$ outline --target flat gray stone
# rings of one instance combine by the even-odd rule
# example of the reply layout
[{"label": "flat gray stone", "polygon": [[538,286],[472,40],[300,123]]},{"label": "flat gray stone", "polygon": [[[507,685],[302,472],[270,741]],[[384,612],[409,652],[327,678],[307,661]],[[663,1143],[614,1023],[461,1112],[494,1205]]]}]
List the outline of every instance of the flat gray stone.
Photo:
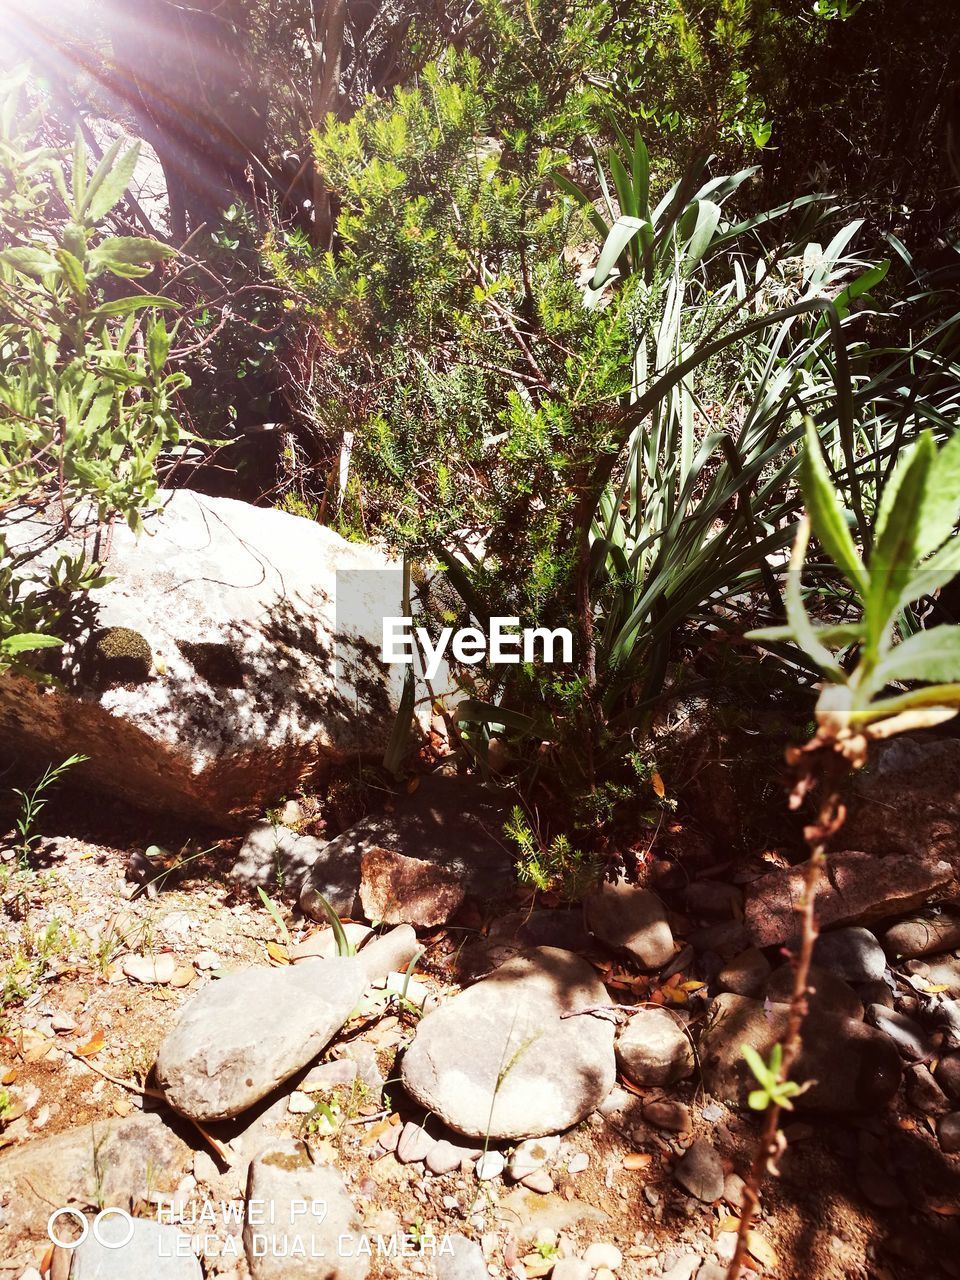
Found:
[{"label": "flat gray stone", "polygon": [[[248,1207],[263,1206],[263,1223],[257,1223],[249,1210],[243,1231],[244,1248],[253,1280],[347,1280],[363,1280],[371,1264],[359,1217],[339,1171],[330,1165],[314,1164],[304,1144],[290,1140],[269,1145],[250,1165],[247,1189]],[[306,1256],[297,1256],[298,1244]],[[313,1205],[323,1206],[313,1213]]]},{"label": "flat gray stone", "polygon": [[948,1096],[955,1100],[960,1100],[960,1053],[951,1053],[941,1059],[936,1069],[935,1076],[936,1081]]},{"label": "flat gray stone", "polygon": [[319,1055],[356,1007],[370,979],[358,957],[306,961],[283,968],[252,967],[211,983],[185,1007],[177,1024],[160,1046],[156,1066],[156,1081],[175,1110],[201,1122],[233,1117],[264,1097]]},{"label": "flat gray stone", "polygon": [[874,934],[862,926],[850,926],[821,934],[815,943],[813,959],[817,965],[845,981],[854,983],[881,980],[886,969],[886,954]]},{"label": "flat gray stone", "polygon": [[613,948],[627,952],[643,969],[657,969],[669,963],[674,953],[674,941],[663,904],[654,893],[622,880],[614,884],[605,884],[585,900],[586,917],[589,926],[598,939]]},{"label": "flat gray stone", "polygon": [[[810,994],[808,996],[809,1010],[832,1014],[860,1020],[864,1017],[864,1005],[855,990],[844,980],[820,965],[811,965],[809,973]],[[765,992],[767,999],[778,1004],[790,1004],[794,983],[794,970],[790,964],[785,964],[773,972],[767,982]]]},{"label": "flat gray stone", "polygon": [[510,1156],[508,1163],[508,1175],[518,1181],[539,1170],[550,1161],[556,1158],[560,1145],[559,1135],[546,1135],[542,1137],[528,1139],[518,1144]]},{"label": "flat gray stone", "polygon": [[303,879],[325,848],[326,842],[307,835],[300,834],[288,827],[264,820],[254,825],[247,834],[230,874],[230,879],[236,883],[251,888],[260,887],[267,891],[296,897]]},{"label": "flat gray stone", "polygon": [[191,1249],[189,1234],[171,1225],[163,1225],[152,1219],[138,1219],[130,1222],[125,1218],[111,1215],[98,1223],[98,1232],[104,1243],[98,1242],[91,1231],[80,1245],[73,1251],[69,1274],[70,1280],[162,1280],[202,1280],[201,1265]]},{"label": "flat gray stone", "polygon": [[699,1139],[690,1146],[675,1167],[674,1176],[679,1185],[704,1203],[711,1203],[721,1198],[724,1188],[724,1171],[720,1156],[710,1143],[704,1139]]},{"label": "flat gray stone", "polygon": [[402,1127],[396,1151],[397,1158],[401,1163],[406,1164],[423,1161],[431,1150],[438,1142],[438,1138],[429,1132],[425,1124],[409,1121]]},{"label": "flat gray stone", "polygon": [[938,1123],[937,1131],[941,1149],[946,1153],[953,1154],[960,1153],[960,1111],[942,1116]]},{"label": "flat gray stone", "polygon": [[540,947],[514,957],[490,975],[423,1018],[401,1065],[401,1080],[408,1094],[427,1110],[434,1111],[451,1128],[470,1137],[506,1140],[553,1134],[570,1127],[595,1109],[615,1083],[614,1026],[606,1017],[595,1015],[562,1018],[563,1013],[609,1003],[609,998],[591,966],[570,952]]},{"label": "flat gray stone", "polygon": [[762,951],[752,946],[739,953],[726,963],[717,976],[717,983],[721,989],[745,996],[756,996],[761,993],[771,972],[771,964]]},{"label": "flat gray stone", "polygon": [[616,1040],[616,1056],[621,1069],[636,1085],[661,1087],[673,1084],[691,1075],[694,1069],[694,1055],[689,1037],[670,1013],[662,1009],[652,1008],[642,1008],[633,1013]]}]

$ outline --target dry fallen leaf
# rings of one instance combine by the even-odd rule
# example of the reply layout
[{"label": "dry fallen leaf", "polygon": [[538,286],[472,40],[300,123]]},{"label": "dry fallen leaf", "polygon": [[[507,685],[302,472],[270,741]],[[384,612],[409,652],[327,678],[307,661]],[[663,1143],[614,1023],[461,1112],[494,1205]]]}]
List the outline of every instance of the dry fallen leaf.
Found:
[{"label": "dry fallen leaf", "polygon": [[753,1229],[747,1232],[747,1248],[751,1255],[765,1268],[773,1271],[778,1265],[779,1260],[776,1251],[766,1238]]},{"label": "dry fallen leaf", "polygon": [[105,1033],[101,1030],[97,1030],[85,1044],[79,1046],[75,1049],[75,1053],[79,1056],[84,1057],[91,1057],[97,1055],[104,1047],[106,1042]]},{"label": "dry fallen leaf", "polygon": [[17,1078],[18,1072],[14,1067],[4,1069],[0,1075],[0,1085],[7,1086],[13,1084]]},{"label": "dry fallen leaf", "polygon": [[654,770],[651,776],[651,784],[656,795],[661,799],[665,797],[665,786],[659,771]]},{"label": "dry fallen leaf", "polygon": [[739,1218],[731,1215],[726,1215],[721,1218],[717,1224],[717,1228],[719,1232],[737,1232],[739,1229]]},{"label": "dry fallen leaf", "polygon": [[130,955],[124,958],[121,969],[127,977],[142,983],[152,985],[164,985],[169,983],[178,967],[176,956],[171,953],[162,953],[156,956]]},{"label": "dry fallen leaf", "polygon": [[926,1207],[932,1211],[942,1216],[956,1216],[960,1215],[960,1204],[953,1202],[943,1202],[941,1203],[930,1203]]},{"label": "dry fallen leaf", "polygon": [[623,1158],[623,1167],[628,1170],[640,1170],[648,1167],[652,1162],[653,1156],[649,1153],[628,1153]]},{"label": "dry fallen leaf", "polygon": [[269,940],[266,945],[269,958],[279,965],[286,965],[290,963],[290,957],[287,949],[284,945]]}]

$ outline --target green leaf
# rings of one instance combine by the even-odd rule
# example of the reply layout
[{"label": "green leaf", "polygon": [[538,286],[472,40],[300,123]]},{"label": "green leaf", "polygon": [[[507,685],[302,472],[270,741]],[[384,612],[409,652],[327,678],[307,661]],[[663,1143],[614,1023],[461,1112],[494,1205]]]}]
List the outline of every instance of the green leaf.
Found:
[{"label": "green leaf", "polygon": [[865,617],[868,645],[880,648],[891,624],[893,615],[905,590],[916,577],[920,542],[920,519],[932,466],[936,458],[936,447],[929,432],[924,432],[913,447],[898,464],[885,489],[877,519],[875,540],[869,564],[869,584],[865,602]]},{"label": "green leaf", "polygon": [[648,224],[637,218],[621,216],[610,229],[600,255],[594,275],[591,281],[591,288],[597,289],[607,282],[613,269],[628,245]]},{"label": "green leaf", "polygon": [[116,143],[104,157],[90,181],[80,207],[80,214],[89,224],[96,224],[120,201],[132,178],[139,158],[140,144],[136,143],[118,162],[114,163],[120,144]]},{"label": "green leaf", "polygon": [[20,273],[39,278],[57,269],[57,261],[52,254],[44,250],[29,246],[22,246],[5,250],[0,255],[0,260],[7,263]]},{"label": "green leaf", "polygon": [[720,220],[721,212],[720,206],[708,200],[699,200],[685,212],[680,222],[681,235],[687,239],[685,258],[687,266],[693,266],[701,259],[710,246]]},{"label": "green leaf", "polygon": [[56,258],[62,269],[65,278],[71,290],[76,296],[81,297],[85,295],[87,290],[87,283],[81,262],[66,249],[61,248],[56,251]]},{"label": "green leaf", "polygon": [[960,681],[960,625],[939,625],[929,630],[916,633],[892,649],[877,666],[873,674],[872,687],[877,688],[895,681],[913,680],[931,683]]},{"label": "green leaf", "polygon": [[151,369],[155,375],[159,375],[164,367],[169,353],[170,343],[170,336],[167,332],[165,322],[159,318],[150,328],[147,340],[147,352]]},{"label": "green leaf", "polygon": [[833,680],[840,681],[844,679],[843,671],[829,650],[820,642],[807,614],[802,595],[802,568],[809,540],[810,522],[805,518],[799,525],[788,571],[784,599],[788,621],[794,634],[795,641],[807,656],[826,674]]},{"label": "green leaf", "polygon": [[0,648],[3,652],[11,654],[42,649],[61,647],[64,642],[59,638],[48,635],[29,633],[21,633],[4,638],[0,643]]},{"label": "green leaf", "polygon": [[810,516],[813,530],[824,549],[851,584],[864,596],[867,589],[867,578],[861,558],[856,548],[822,454],[819,438],[812,420],[807,415],[805,422],[806,439],[800,465],[800,481],[806,506]]},{"label": "green leaf", "polygon": [[155,295],[135,295],[114,300],[103,304],[90,313],[90,318],[94,319],[125,315],[144,308],[152,307],[172,309],[180,309],[180,304],[170,299]]},{"label": "green leaf", "polygon": [[922,558],[939,548],[954,531],[960,511],[960,430],[957,430],[938,452],[932,464],[920,512],[917,546],[918,558]]},{"label": "green leaf", "polygon": [[89,265],[98,271],[107,270],[122,278],[136,278],[149,274],[154,263],[176,256],[174,248],[153,239],[136,237],[109,237],[101,242],[88,256]]}]

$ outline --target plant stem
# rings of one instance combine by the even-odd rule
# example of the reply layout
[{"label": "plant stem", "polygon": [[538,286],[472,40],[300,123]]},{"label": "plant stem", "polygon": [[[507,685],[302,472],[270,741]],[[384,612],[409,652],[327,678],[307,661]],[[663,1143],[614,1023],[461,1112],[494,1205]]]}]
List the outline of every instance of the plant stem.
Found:
[{"label": "plant stem", "polygon": [[[805,830],[810,851],[799,912],[801,929],[799,952],[793,956],[794,976],[787,1026],[783,1042],[778,1084],[786,1082],[802,1046],[802,1029],[808,1010],[809,976],[814,946],[819,932],[815,911],[817,891],[826,862],[828,841],[843,822],[844,811],[840,805],[837,785],[847,766],[839,755],[828,748],[825,761],[822,751],[803,757],[803,767],[808,770],[821,764],[827,793],[820,807],[818,822]],[[782,1107],[772,1100],[765,1113],[762,1131],[744,1187],[742,1208],[734,1253],[727,1271],[726,1280],[740,1280],[741,1267],[748,1251],[748,1238],[754,1216],[759,1207],[761,1185],[765,1172],[776,1174],[776,1165],[786,1144],[778,1128]]]}]

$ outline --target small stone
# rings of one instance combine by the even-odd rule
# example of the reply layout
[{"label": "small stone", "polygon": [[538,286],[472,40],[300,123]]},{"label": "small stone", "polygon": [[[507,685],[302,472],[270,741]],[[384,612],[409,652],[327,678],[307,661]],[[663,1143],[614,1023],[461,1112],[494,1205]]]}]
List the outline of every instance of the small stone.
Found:
[{"label": "small stone", "polygon": [[611,947],[625,951],[644,969],[656,969],[668,964],[674,953],[674,941],[663,904],[657,895],[621,879],[615,884],[605,884],[585,901],[586,918],[589,926],[597,938]]},{"label": "small stone", "polygon": [[691,1145],[677,1164],[674,1173],[675,1180],[686,1190],[704,1203],[711,1203],[721,1198],[724,1190],[724,1172],[720,1156],[709,1142],[700,1138]]},{"label": "small stone", "polygon": [[523,1186],[542,1195],[547,1195],[553,1192],[555,1184],[552,1177],[543,1169],[538,1169],[522,1177],[520,1181]]},{"label": "small stone", "polygon": [[902,1054],[911,1059],[925,1059],[932,1056],[933,1048],[923,1030],[915,1021],[903,1014],[889,1010],[881,1005],[871,1005],[867,1010],[866,1017],[868,1022],[882,1031],[893,1040]]},{"label": "small stone", "polygon": [[297,1115],[308,1115],[313,1111],[315,1105],[312,1099],[305,1093],[298,1091],[294,1091],[289,1095],[287,1106],[287,1110],[290,1114]]},{"label": "small stone", "polygon": [[[308,935],[299,943],[289,949],[289,957],[292,962],[296,962],[314,958],[332,958],[338,955],[336,934],[329,926]],[[374,931],[366,925],[348,920],[342,927],[347,941],[356,951]]]},{"label": "small stone", "polygon": [[449,1247],[438,1252],[435,1261],[437,1280],[487,1280],[488,1274],[482,1248],[477,1242],[460,1235],[450,1235],[449,1240]]},{"label": "small stone", "polygon": [[65,1033],[75,1030],[77,1025],[76,1020],[68,1013],[60,1011],[54,1014],[51,1019],[51,1026],[53,1031],[60,1033]]},{"label": "small stone", "polygon": [[909,1067],[905,1073],[907,1097],[912,1106],[926,1114],[935,1115],[944,1114],[950,1110],[950,1105],[943,1091],[926,1065],[918,1063]]},{"label": "small stone", "polygon": [[615,1280],[615,1274],[609,1267],[598,1267],[593,1274],[594,1280]]},{"label": "small stone", "polygon": [[378,1145],[385,1153],[396,1152],[402,1132],[402,1127],[398,1124],[394,1125],[390,1124],[378,1138]]},{"label": "small stone", "polygon": [[479,1151],[474,1148],[469,1148],[446,1139],[440,1139],[430,1150],[425,1158],[427,1169],[439,1176],[459,1170],[464,1160],[470,1160],[480,1155]]},{"label": "small stone", "polygon": [[357,1076],[357,1063],[348,1057],[319,1064],[311,1069],[300,1085],[300,1092],[306,1094],[329,1091],[337,1087],[351,1085]]},{"label": "small stone", "polygon": [[728,1268],[712,1261],[705,1261],[697,1275],[697,1280],[726,1280]]},{"label": "small stone", "polygon": [[886,966],[886,955],[873,933],[861,926],[836,929],[822,934],[816,940],[813,957],[814,963],[848,982],[867,982],[882,979]]},{"label": "small stone", "polygon": [[427,1154],[437,1145],[438,1140],[428,1132],[424,1126],[410,1120],[404,1125],[400,1135],[396,1151],[397,1159],[404,1164],[414,1163],[426,1159]]},{"label": "small stone", "polygon": [[935,1078],[937,1082],[948,1096],[954,1099],[960,1099],[960,1053],[950,1053],[940,1060],[935,1073]]},{"label": "small stone", "polygon": [[622,1265],[623,1257],[619,1248],[610,1242],[597,1242],[590,1245],[583,1254],[583,1261],[592,1268],[596,1269],[601,1267],[605,1267],[614,1272]]},{"label": "small stone", "polygon": [[583,1172],[589,1167],[590,1161],[589,1155],[585,1152],[578,1152],[571,1157],[567,1165],[567,1172],[572,1175],[576,1175]]},{"label": "small stone", "polygon": [[677,1260],[669,1270],[663,1273],[661,1280],[692,1280],[701,1262],[699,1255],[695,1254],[685,1254]]},{"label": "small stone", "polygon": [[297,832],[279,823],[261,821],[251,828],[240,850],[237,860],[229,873],[234,882],[252,888],[260,887],[272,893],[285,891],[292,894],[297,892],[304,877],[323,852],[325,842]]},{"label": "small stone", "polygon": [[551,1273],[551,1280],[590,1280],[591,1274],[591,1267],[583,1259],[569,1258],[563,1258],[556,1262]]},{"label": "small stone", "polygon": [[623,1072],[637,1085],[662,1087],[676,1083],[692,1074],[694,1067],[693,1050],[688,1036],[669,1012],[657,1008],[644,1008],[634,1013],[619,1035],[616,1044],[617,1059]]},{"label": "small stone", "polygon": [[865,1009],[869,1004],[879,1004],[888,1009],[895,1009],[894,993],[885,981],[880,980],[857,985],[856,991]]},{"label": "small stone", "polygon": [[919,917],[903,920],[889,929],[884,936],[884,949],[893,958],[909,959],[953,950],[960,947],[960,917],[944,913],[930,918]]},{"label": "small stone", "polygon": [[744,1199],[745,1183],[743,1178],[735,1172],[730,1172],[725,1176],[724,1183],[723,1198],[725,1202],[733,1208],[738,1209],[742,1207]]},{"label": "small stone", "polygon": [[560,1139],[558,1135],[548,1135],[541,1138],[528,1139],[520,1143],[511,1154],[508,1163],[508,1172],[510,1177],[517,1181],[521,1181],[528,1175],[540,1169],[547,1163],[555,1158],[560,1146]]},{"label": "small stone", "polygon": [[483,1181],[490,1181],[500,1176],[504,1170],[505,1164],[504,1156],[499,1151],[486,1151],[475,1164],[475,1173],[478,1180]]},{"label": "small stone", "polygon": [[771,964],[761,950],[754,946],[739,953],[722,968],[717,977],[717,982],[720,988],[743,996],[755,996],[761,993],[771,972]]},{"label": "small stone", "polygon": [[952,1154],[960,1153],[960,1110],[946,1115],[942,1116],[937,1125],[937,1132],[941,1148],[945,1153]]},{"label": "small stone", "polygon": [[679,1133],[688,1132],[692,1127],[692,1119],[690,1109],[685,1103],[664,1099],[650,1102],[643,1107],[643,1117],[645,1121],[656,1128]]}]

